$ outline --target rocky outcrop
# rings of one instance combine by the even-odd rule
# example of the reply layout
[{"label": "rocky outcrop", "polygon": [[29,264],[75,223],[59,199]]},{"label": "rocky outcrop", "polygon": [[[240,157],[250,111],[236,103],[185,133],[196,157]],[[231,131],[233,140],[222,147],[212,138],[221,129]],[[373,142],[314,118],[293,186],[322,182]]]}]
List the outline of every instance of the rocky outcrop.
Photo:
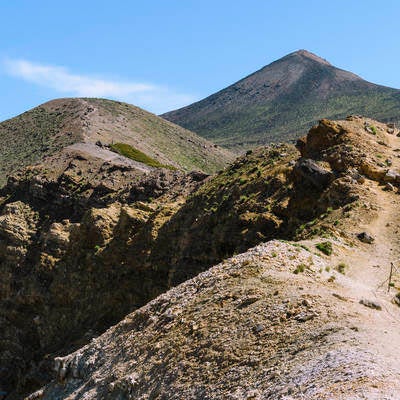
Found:
[{"label": "rocky outcrop", "polygon": [[25,203],[18,201],[12,203],[6,204],[0,217],[0,253],[3,257],[4,262],[8,263],[12,263],[19,267],[24,260],[27,254],[27,249],[32,241],[32,237],[35,233],[35,229],[38,218],[37,214]]},{"label": "rocky outcrop", "polygon": [[[10,392],[17,387],[24,391],[37,387],[49,371],[49,364],[43,357],[48,353],[64,348],[72,349],[98,332],[102,331],[125,314],[166,289],[168,279],[160,280],[160,284],[150,284],[158,280],[153,276],[157,272],[150,270],[145,273],[136,272],[135,268],[142,268],[143,264],[139,254],[133,255],[127,251],[128,245],[158,207],[147,203],[150,198],[157,198],[169,191],[166,202],[175,200],[177,196],[193,190],[207,175],[195,174],[185,175],[181,173],[167,170],[155,170],[147,174],[138,173],[135,169],[122,170],[112,165],[105,166],[96,160],[80,159],[67,163],[61,156],[53,169],[47,169],[45,165],[39,165],[14,176],[2,191],[4,204],[0,216],[0,390]],[[144,253],[153,239],[149,238],[144,231],[139,241]],[[181,181],[182,187],[171,189]],[[115,185],[109,185],[113,178]]]},{"label": "rocky outcrop", "polygon": [[322,152],[332,147],[346,142],[346,131],[340,123],[326,119],[322,119],[317,126],[312,127],[307,135],[307,136],[298,140],[296,146],[299,150],[302,156],[303,157],[318,158]]},{"label": "rocky outcrop", "polygon": [[350,171],[354,171],[373,180],[380,182],[400,183],[400,173],[390,168],[392,164],[391,158],[393,156],[388,147],[388,138],[387,125],[357,116],[350,116],[344,121],[332,121],[324,119],[320,121],[318,125],[314,127],[309,131],[308,135],[298,140],[296,145],[303,157],[310,158],[328,163],[333,172],[344,174]]},{"label": "rocky outcrop", "polygon": [[[1,194],[9,201],[14,199],[24,201],[48,216],[56,220],[69,219],[77,221],[81,218],[84,212],[91,207],[104,207],[117,201],[124,202],[131,202],[160,197],[174,185],[188,176],[187,180],[198,181],[203,180],[177,171],[151,168],[147,170],[139,169],[132,165],[122,165],[117,161],[107,161],[70,148],[64,150],[42,163],[17,172],[8,178],[7,185],[1,189]],[[206,174],[198,172],[199,176],[207,177]]]},{"label": "rocky outcrop", "polygon": [[310,183],[318,189],[321,190],[325,189],[334,178],[333,173],[324,169],[316,164],[313,160],[300,158],[294,166],[293,171],[296,177],[301,180],[302,179]]},{"label": "rocky outcrop", "polygon": [[53,256],[56,259],[60,259],[65,253],[69,247],[70,241],[71,232],[79,226],[79,224],[73,224],[67,219],[60,222],[53,222],[49,227],[48,231],[43,232],[40,240],[42,244],[42,249],[43,255]]}]

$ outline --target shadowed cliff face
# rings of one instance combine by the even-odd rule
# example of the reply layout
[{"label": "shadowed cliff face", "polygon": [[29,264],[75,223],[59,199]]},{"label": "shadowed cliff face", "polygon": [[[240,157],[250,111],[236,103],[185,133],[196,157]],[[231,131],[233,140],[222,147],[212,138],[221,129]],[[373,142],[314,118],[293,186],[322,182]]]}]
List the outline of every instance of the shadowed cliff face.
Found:
[{"label": "shadowed cliff face", "polygon": [[301,49],[268,65],[228,87],[198,102],[180,109],[163,114],[164,118],[189,129],[226,147],[241,150],[269,143],[295,140],[301,134],[322,118],[343,118],[351,114],[367,115],[377,119],[399,121],[400,91],[366,82],[354,74],[335,67],[316,55]]},{"label": "shadowed cliff face", "polygon": [[[241,252],[261,242],[276,238],[286,239],[336,233],[334,219],[343,218],[344,207],[363,196],[363,187],[356,178],[362,174],[379,181],[385,176],[369,172],[381,168],[376,153],[388,151],[385,141],[388,126],[370,121],[354,118],[348,121],[323,121],[298,143],[302,153],[308,159],[305,168],[296,148],[286,145],[277,145],[249,152],[212,178],[202,173],[185,173],[157,168],[146,172],[133,167],[84,157],[79,153],[69,154],[25,170],[14,176],[2,191],[2,205],[0,219],[0,318],[3,329],[0,333],[1,390],[27,392],[41,385],[51,373],[53,355],[64,354],[79,347],[130,312],[169,289],[235,253]],[[375,135],[366,131],[374,125]]]}]

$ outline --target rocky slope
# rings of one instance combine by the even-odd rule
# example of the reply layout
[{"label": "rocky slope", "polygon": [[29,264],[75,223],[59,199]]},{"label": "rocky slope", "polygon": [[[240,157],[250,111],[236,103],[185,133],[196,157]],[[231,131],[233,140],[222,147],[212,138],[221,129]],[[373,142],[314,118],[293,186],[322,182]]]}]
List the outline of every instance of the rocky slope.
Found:
[{"label": "rocky slope", "polygon": [[[305,352],[310,378],[304,381],[310,396],[328,396],[329,391],[351,387],[373,391],[372,378],[377,379],[380,392],[389,381],[382,369],[372,369],[367,346],[356,337],[343,337],[356,349],[352,356],[346,344],[339,356],[340,331],[350,335],[360,323],[351,312],[371,317],[376,314],[357,302],[361,294],[370,300],[370,287],[363,283],[362,271],[383,280],[372,263],[392,248],[394,260],[399,247],[393,235],[398,225],[394,204],[388,211],[392,221],[380,220],[379,230],[392,229],[386,243],[362,244],[356,236],[369,219],[382,216],[378,208],[397,201],[396,187],[400,181],[397,130],[366,118],[352,117],[345,121],[323,120],[297,143],[302,159],[295,148],[287,145],[276,145],[251,151],[214,176],[161,169],[138,173],[137,165],[122,165],[117,161],[86,158],[77,150],[56,160],[56,168],[48,168],[52,159],[14,175],[0,193],[2,200],[0,219],[0,317],[2,329],[0,333],[0,390],[8,392],[7,399],[17,399],[51,380],[54,357],[67,354],[79,348],[131,312],[170,289],[236,253],[244,252],[254,245],[273,239],[301,239],[309,241],[292,245],[279,243],[268,244],[230,261],[197,278],[195,292],[189,282],[149,304],[131,318],[138,323],[118,325],[99,339],[102,350],[94,342],[80,352],[76,362],[62,361],[57,368],[62,384],[54,383],[30,398],[81,398],[94,398],[96,391],[105,398],[171,398],[173,392],[187,398],[207,398],[214,390],[223,396],[271,396],[286,387],[286,382],[298,382],[292,374],[302,365],[290,359],[301,352],[300,338],[306,333],[308,346]],[[349,363],[343,373],[354,370],[346,385],[334,385],[326,378],[320,391],[310,389],[324,373],[311,369],[329,349],[333,348],[333,361],[326,360],[326,371]],[[199,320],[200,340],[190,351],[190,343],[181,340],[192,320]],[[284,377],[284,362],[293,368],[291,374],[270,384],[258,381],[273,367]],[[215,335],[228,327],[224,334],[236,351],[223,350]],[[263,323],[261,310],[251,307],[254,295],[271,313]],[[122,342],[131,334],[135,337],[134,359],[129,349],[122,351]],[[171,347],[182,349],[181,357],[157,358]],[[190,372],[199,371],[200,384],[197,393]],[[128,375],[140,383],[138,391],[123,380]],[[162,311],[162,318],[152,309],[162,303],[171,304]],[[228,307],[227,319],[220,318],[215,306],[223,312],[225,302]],[[330,259],[322,259],[321,249],[328,253],[331,246],[334,252]],[[267,362],[267,351],[261,350],[264,345],[277,357]],[[228,387],[228,380],[241,382],[244,387]],[[303,292],[315,297],[301,305]],[[290,304],[294,297],[293,313],[279,304]],[[363,264],[351,257],[365,253]],[[351,280],[345,280],[337,269],[347,273]],[[262,346],[255,342],[264,330]],[[182,311],[181,317],[175,318],[175,307]],[[249,318],[239,310],[253,310]],[[242,289],[239,281],[250,280]],[[270,323],[276,316],[280,322],[276,325]],[[151,334],[160,344],[149,341]],[[356,371],[369,368],[368,374]],[[349,304],[340,298],[352,298]],[[234,326],[241,327],[234,336]],[[358,286],[356,296],[351,287]],[[136,334],[134,329],[147,328]],[[281,314],[289,321],[280,321]],[[268,279],[269,270],[274,280]]]},{"label": "rocky slope", "polygon": [[372,84],[349,72],[336,68],[325,60],[305,50],[301,50],[290,54],[266,66],[254,73],[226,88],[196,103],[162,115],[165,118],[197,133],[219,144],[232,149],[241,150],[272,142],[292,141],[322,118],[343,118],[350,114],[361,114],[385,121],[399,122],[400,90]]},{"label": "rocky slope", "polygon": [[[55,360],[56,380],[30,397],[45,399],[232,399],[396,399],[400,391],[400,386],[396,377],[400,369],[393,358],[388,362],[386,350],[376,343],[388,324],[382,324],[378,311],[367,308],[359,303],[362,293],[345,289],[350,280],[336,271],[329,271],[331,262],[308,250],[286,243],[271,241],[232,258],[171,290],[130,315],[110,330],[73,354]],[[393,321],[391,329],[399,340],[399,321]],[[399,312],[386,300],[383,304],[392,312]]]},{"label": "rocky slope", "polygon": [[79,146],[90,155],[97,150],[92,148],[96,143],[106,146],[116,142],[129,145],[161,163],[188,171],[195,169],[213,172],[223,167],[232,157],[229,153],[189,131],[177,126],[139,108],[128,104],[104,99],[78,98],[54,100],[39,106],[16,117],[0,123],[0,183],[4,183],[7,175],[22,167],[43,161],[46,156],[51,156],[71,145]]}]

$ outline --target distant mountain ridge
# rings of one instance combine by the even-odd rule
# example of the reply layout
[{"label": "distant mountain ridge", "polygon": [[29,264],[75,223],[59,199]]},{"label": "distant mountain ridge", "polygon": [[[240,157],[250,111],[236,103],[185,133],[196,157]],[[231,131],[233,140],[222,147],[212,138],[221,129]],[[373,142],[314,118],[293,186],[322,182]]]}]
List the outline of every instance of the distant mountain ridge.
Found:
[{"label": "distant mountain ridge", "polygon": [[200,101],[180,109],[163,114],[162,117],[226,147],[240,150],[272,142],[291,141],[321,118],[342,118],[352,114],[360,114],[387,122],[400,122],[400,90],[373,84],[352,73],[335,67],[325,60],[305,50],[298,50],[268,65],[224,89]]},{"label": "distant mountain ridge", "polygon": [[54,99],[18,116],[0,123],[0,183],[4,183],[7,175],[20,168],[37,163],[71,145],[86,144],[81,150],[86,150],[97,143],[108,146],[113,143],[120,143],[131,146],[163,165],[169,165],[185,171],[196,169],[208,172],[212,172],[221,168],[232,159],[232,155],[227,151],[189,131],[144,110],[129,104],[105,99],[83,98]]}]

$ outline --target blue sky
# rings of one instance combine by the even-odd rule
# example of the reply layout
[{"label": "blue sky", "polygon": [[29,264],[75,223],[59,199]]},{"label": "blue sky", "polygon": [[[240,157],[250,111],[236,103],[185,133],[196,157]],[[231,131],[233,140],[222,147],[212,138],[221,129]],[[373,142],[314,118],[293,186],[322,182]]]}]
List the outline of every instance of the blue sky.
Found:
[{"label": "blue sky", "polygon": [[53,98],[83,96],[105,97],[126,101],[157,113],[168,111],[200,99],[238,80],[286,54],[299,49],[308,49],[341,68],[349,70],[372,82],[400,88],[400,0],[362,1],[262,0],[162,0],[68,1],[14,0],[1,2],[0,47],[0,120],[6,119]]}]

